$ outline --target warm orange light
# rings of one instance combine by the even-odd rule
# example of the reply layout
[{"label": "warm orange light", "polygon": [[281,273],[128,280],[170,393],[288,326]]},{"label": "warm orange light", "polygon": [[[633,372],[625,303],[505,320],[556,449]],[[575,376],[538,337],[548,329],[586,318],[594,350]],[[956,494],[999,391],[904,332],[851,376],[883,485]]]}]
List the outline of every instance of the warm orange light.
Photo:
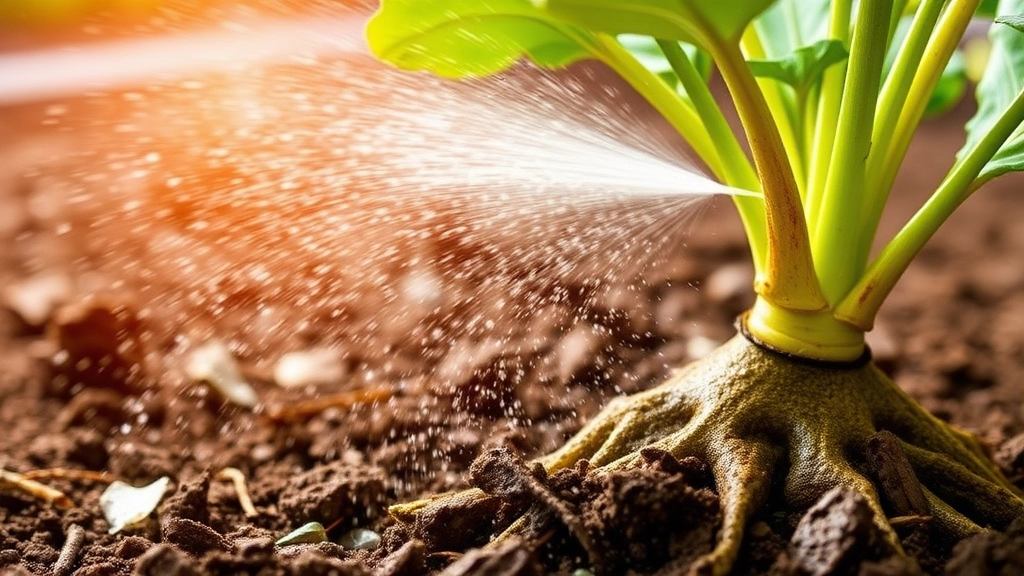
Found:
[{"label": "warm orange light", "polygon": [[119,15],[129,15],[148,11],[160,4],[162,0],[6,0],[0,3],[0,25],[22,24],[37,25],[45,25],[73,23],[88,15],[104,13]]}]

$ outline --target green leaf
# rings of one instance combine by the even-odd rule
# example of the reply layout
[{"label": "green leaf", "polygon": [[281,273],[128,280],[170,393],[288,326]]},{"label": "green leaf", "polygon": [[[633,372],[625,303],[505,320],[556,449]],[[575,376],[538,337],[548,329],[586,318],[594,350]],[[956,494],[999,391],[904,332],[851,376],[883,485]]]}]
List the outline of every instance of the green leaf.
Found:
[{"label": "green leaf", "polygon": [[624,34],[617,38],[624,48],[632,54],[646,69],[660,78],[675,89],[679,86],[679,81],[670,64],[659,47],[655,39],[647,36]]},{"label": "green leaf", "polygon": [[[998,18],[989,31],[991,46],[989,60],[976,91],[978,110],[967,126],[967,139],[965,145],[958,154],[958,160],[963,158],[993,127],[1003,113],[1024,87],[1024,34],[1012,24],[1021,20],[1020,16]],[[982,170],[977,180],[985,181],[1009,172],[1024,170],[1024,127],[1019,126]],[[999,3],[1000,12],[1024,13],[1024,0],[1004,0]]]},{"label": "green leaf", "polygon": [[805,89],[818,81],[823,73],[829,66],[844,61],[849,54],[843,43],[837,40],[821,40],[809,46],[802,47],[791,53],[778,59],[766,60],[752,60],[748,62],[752,72],[755,76],[772,78],[791,86],[798,90]]},{"label": "green leaf", "polygon": [[994,18],[997,13],[998,0],[982,0],[976,12],[976,16],[980,18]]},{"label": "green leaf", "polygon": [[1006,25],[1011,27],[1020,32],[1024,32],[1024,15],[1009,15],[1007,16],[1001,16],[994,19],[995,23]]},{"label": "green leaf", "polygon": [[829,38],[828,32],[832,0],[778,0],[755,19],[754,24],[761,39],[767,58],[773,60],[784,58],[802,47],[811,45]]},{"label": "green leaf", "polygon": [[[628,51],[649,71],[655,74],[685,97],[686,93],[681,84],[671,65],[655,39],[648,36],[625,34],[617,38],[624,48]],[[712,62],[709,55],[692,44],[680,42],[681,47],[700,74],[706,82],[710,77],[712,69]]]},{"label": "green leaf", "polygon": [[383,0],[378,10],[367,24],[366,33],[370,50],[377,57],[403,69],[426,70],[442,76],[455,78],[488,75],[504,70],[526,55],[539,66],[557,68],[592,55],[593,38],[589,33],[560,21],[536,7],[530,0]]},{"label": "green leaf", "polygon": [[713,41],[737,41],[750,21],[767,8],[775,0],[750,0],[734,1],[712,0],[638,0],[627,2],[620,0],[535,0],[540,7],[551,14],[587,29],[616,35],[625,34],[639,34],[661,39],[683,41],[705,48]]}]

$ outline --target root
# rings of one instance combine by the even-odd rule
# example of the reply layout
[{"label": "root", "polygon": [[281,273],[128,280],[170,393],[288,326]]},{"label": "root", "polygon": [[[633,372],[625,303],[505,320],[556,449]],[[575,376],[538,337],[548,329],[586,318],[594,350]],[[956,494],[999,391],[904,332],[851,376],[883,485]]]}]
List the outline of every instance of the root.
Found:
[{"label": "root", "polygon": [[713,458],[713,473],[722,505],[722,524],[718,543],[712,552],[698,563],[695,571],[723,574],[729,571],[739,552],[742,539],[748,521],[764,503],[770,491],[775,464],[779,459],[780,449],[766,441],[751,441],[734,438],[722,441],[723,451]]},{"label": "root", "polygon": [[[806,509],[831,489],[841,485],[859,494],[867,501],[884,544],[892,553],[902,553],[893,523],[930,521],[935,530],[959,537],[988,528],[1004,529],[1015,518],[1024,516],[1024,500],[986,456],[976,440],[927,413],[870,362],[849,368],[808,364],[765,350],[738,335],[706,358],[687,367],[655,389],[613,401],[561,449],[539,460],[549,474],[575,466],[580,459],[590,461],[589,475],[636,468],[645,462],[640,450],[651,446],[678,458],[697,457],[710,465],[720,504],[722,521],[713,550],[690,567],[693,573],[727,574],[736,560],[747,525],[763,506],[774,484],[782,487],[788,506]],[[896,472],[872,470],[866,451],[872,438],[876,460],[878,450],[903,450],[893,461]],[[886,475],[916,477],[922,488],[900,496],[886,486]],[[879,445],[880,431],[886,441]]]}]

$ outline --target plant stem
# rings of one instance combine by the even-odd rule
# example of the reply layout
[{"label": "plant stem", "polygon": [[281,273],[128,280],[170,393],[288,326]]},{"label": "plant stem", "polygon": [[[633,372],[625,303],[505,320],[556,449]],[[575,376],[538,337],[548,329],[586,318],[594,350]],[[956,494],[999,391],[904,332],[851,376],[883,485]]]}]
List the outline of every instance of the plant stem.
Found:
[{"label": "plant stem", "polygon": [[905,9],[909,0],[894,0],[892,10],[892,14],[887,37],[886,52],[888,53],[892,46],[892,42],[894,38]]},{"label": "plant stem", "polygon": [[879,97],[878,112],[872,133],[872,146],[867,165],[864,202],[861,221],[867,236],[860,259],[866,259],[891,187],[881,183],[885,163],[901,112],[927,44],[946,0],[924,0],[920,6]]},{"label": "plant stem", "polygon": [[[786,91],[785,87],[775,80],[758,78],[756,81],[775,120],[795,178],[801,199],[804,197],[806,182],[806,168],[800,138],[802,118],[797,114],[798,106],[791,93]],[[760,36],[755,26],[749,26],[744,32],[741,38],[741,45],[747,59],[768,59]]]},{"label": "plant stem", "polygon": [[860,5],[850,55],[837,128],[837,138],[833,147],[831,165],[822,198],[821,209],[814,237],[813,250],[818,277],[828,302],[834,303],[847,293],[862,272],[866,262],[858,260],[861,242],[859,217],[864,193],[866,162],[871,146],[871,134],[885,53],[886,37],[892,12],[892,0],[865,0]]},{"label": "plant stem", "polygon": [[[725,172],[731,179],[728,184],[742,189],[756,190],[761,187],[756,173],[705,82],[677,41],[656,40],[690,98],[712,140],[717,144]],[[758,198],[745,196],[732,196],[741,217],[752,253],[756,274],[761,272],[767,256],[767,237],[764,224],[764,210],[762,201]]]},{"label": "plant stem", "polygon": [[938,228],[979,185],[978,175],[1003,144],[1024,121],[1024,91],[1021,91],[988,132],[952,170],[929,200],[885,247],[860,280],[836,307],[836,317],[867,331],[872,327],[878,310],[912,260]]},{"label": "plant stem", "polygon": [[[936,84],[956,48],[981,0],[953,0],[934,29],[919,62],[911,62],[916,65],[906,71],[914,70],[914,76],[909,88],[901,95],[894,93],[890,108],[899,112],[898,120],[879,135],[884,138],[879,143],[874,160],[870,165],[869,183],[871,198],[865,208],[871,210],[865,223],[871,226],[872,236],[884,207],[885,200],[895,181],[897,173]],[[930,0],[926,0],[921,10],[936,9],[928,6]]]},{"label": "plant stem", "polygon": [[711,38],[706,47],[712,55],[729,89],[748,139],[760,179],[765,209],[768,243],[767,257],[764,268],[755,281],[755,291],[772,304],[789,310],[816,311],[826,307],[814,270],[808,235],[796,182],[778,131],[766,102],[737,44],[721,38]]},{"label": "plant stem", "polygon": [[[842,91],[848,63],[844,62],[830,67],[824,71],[819,98],[816,127],[812,147],[808,181],[804,204],[805,214],[808,219],[811,233],[814,234],[818,226],[818,216],[832,157],[832,149],[835,141]],[[844,45],[849,46],[849,33],[853,0],[835,0],[832,5],[828,37],[842,41]]]},{"label": "plant stem", "polygon": [[[813,159],[813,148],[816,130],[817,130],[818,103],[820,99],[821,89],[820,84],[812,84],[808,89],[802,109],[804,115],[802,141],[803,139],[803,149],[808,151],[807,163],[808,163],[807,169],[810,170]],[[811,176],[808,172],[805,187],[805,195],[804,199],[805,211],[805,217],[810,218],[806,209],[807,208],[809,192],[811,184]]]},{"label": "plant stem", "polygon": [[[806,170],[808,166],[809,156],[808,152],[814,132],[808,130],[808,121],[813,128],[814,115],[815,110],[810,104],[814,101],[812,97],[815,92],[812,86],[804,86],[794,90],[795,94],[795,103],[796,117],[800,119],[794,123],[800,128],[797,138],[800,156],[803,160],[800,167]],[[798,185],[802,180],[801,196],[802,200],[806,201],[806,188],[809,175],[805,172],[797,172]]]}]

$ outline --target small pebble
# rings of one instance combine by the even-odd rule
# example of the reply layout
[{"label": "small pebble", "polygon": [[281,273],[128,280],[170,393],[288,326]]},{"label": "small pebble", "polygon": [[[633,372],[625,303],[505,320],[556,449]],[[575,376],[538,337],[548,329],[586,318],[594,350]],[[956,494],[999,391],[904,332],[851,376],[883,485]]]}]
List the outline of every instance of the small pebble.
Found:
[{"label": "small pebble", "polygon": [[555,345],[555,372],[560,382],[569,382],[576,376],[586,371],[592,364],[602,348],[607,345],[609,339],[608,335],[595,326],[581,324],[574,328]]},{"label": "small pebble", "polygon": [[705,357],[720,346],[720,343],[707,337],[699,335],[695,335],[687,340],[686,347],[686,353],[690,359],[695,360]]},{"label": "small pebble", "polygon": [[272,444],[262,443],[254,446],[250,451],[250,456],[256,463],[264,463],[268,462],[274,458],[276,454],[276,449]]},{"label": "small pebble", "polygon": [[340,351],[327,348],[316,348],[288,353],[281,356],[274,368],[274,380],[277,385],[286,388],[291,388],[339,383],[345,377],[345,368]]},{"label": "small pebble", "polygon": [[17,314],[28,326],[37,327],[43,326],[49,319],[58,305],[68,300],[73,290],[71,279],[65,274],[57,272],[44,272],[10,284],[3,291],[3,305]]},{"label": "small pebble", "polygon": [[339,538],[338,543],[348,550],[373,550],[377,549],[381,541],[381,536],[374,531],[363,528],[356,528],[346,533]]},{"label": "small pebble", "polygon": [[745,297],[752,293],[752,287],[754,279],[752,270],[749,265],[745,264],[729,264],[718,269],[707,278],[704,287],[704,291],[710,301],[717,303],[723,303],[731,299]]},{"label": "small pebble", "polygon": [[255,391],[244,378],[236,360],[231,352],[224,343],[217,341],[212,341],[193,350],[186,362],[185,370],[189,377],[198,382],[205,382],[209,384],[228,401],[247,408],[254,408],[258,403],[258,397]]},{"label": "small pebble", "polygon": [[439,305],[443,301],[444,289],[443,280],[432,270],[424,268],[411,270],[401,280],[400,287],[400,294],[407,303],[420,304],[426,307]]},{"label": "small pebble", "polygon": [[1017,435],[1002,443],[997,450],[995,456],[997,461],[1007,470],[1018,475],[1024,471],[1024,433]]},{"label": "small pebble", "polygon": [[873,361],[888,372],[894,371],[898,366],[899,361],[902,356],[902,351],[899,343],[887,323],[878,320],[872,330],[866,334],[866,340],[871,352]]}]

